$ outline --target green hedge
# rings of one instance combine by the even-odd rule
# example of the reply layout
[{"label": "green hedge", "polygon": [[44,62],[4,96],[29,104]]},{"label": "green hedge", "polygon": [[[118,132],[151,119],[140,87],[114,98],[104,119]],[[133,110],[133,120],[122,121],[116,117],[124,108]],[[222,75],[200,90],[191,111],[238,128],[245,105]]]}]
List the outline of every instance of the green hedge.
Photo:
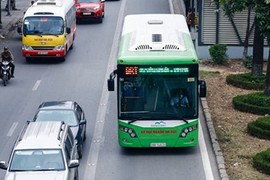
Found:
[{"label": "green hedge", "polygon": [[255,121],[248,123],[247,130],[248,133],[259,138],[268,139],[270,140],[270,116],[265,116],[267,117],[261,117],[259,118]]},{"label": "green hedge", "polygon": [[252,76],[252,74],[250,73],[245,73],[243,74],[232,74],[227,76],[226,79],[227,84],[234,85],[232,86],[238,87],[243,89],[256,90],[263,90],[265,86],[266,75],[258,76]]},{"label": "green hedge", "polygon": [[270,149],[267,149],[267,150],[256,154],[253,158],[253,167],[262,172],[266,174],[270,174]]},{"label": "green hedge", "polygon": [[233,104],[234,108],[240,111],[256,114],[261,115],[270,114],[270,96],[266,96],[262,93],[264,92],[255,92],[257,93],[253,93],[245,95],[240,95],[233,98]]},{"label": "green hedge", "polygon": [[227,64],[228,59],[227,50],[227,45],[223,44],[213,44],[215,45],[211,45],[209,49],[209,53],[213,62],[213,63],[218,64]]}]

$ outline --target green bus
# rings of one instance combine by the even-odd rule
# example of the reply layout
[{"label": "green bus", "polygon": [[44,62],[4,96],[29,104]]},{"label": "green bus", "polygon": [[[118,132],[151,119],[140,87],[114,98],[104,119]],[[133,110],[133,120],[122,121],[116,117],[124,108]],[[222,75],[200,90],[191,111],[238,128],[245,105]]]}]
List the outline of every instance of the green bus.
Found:
[{"label": "green bus", "polygon": [[206,82],[198,79],[198,58],[184,16],[172,14],[138,14],[136,15],[129,15],[125,17],[121,36],[117,62],[117,69],[111,73],[107,83],[109,91],[115,91],[114,79],[117,79],[117,98],[118,120],[118,139],[120,146],[125,147],[190,147],[198,145],[199,107],[199,97],[206,97]]}]

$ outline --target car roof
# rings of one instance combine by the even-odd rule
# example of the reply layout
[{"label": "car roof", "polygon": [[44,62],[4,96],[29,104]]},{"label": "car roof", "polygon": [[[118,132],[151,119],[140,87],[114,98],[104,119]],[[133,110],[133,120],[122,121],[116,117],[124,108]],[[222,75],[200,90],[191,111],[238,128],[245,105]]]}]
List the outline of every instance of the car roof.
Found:
[{"label": "car roof", "polygon": [[51,148],[57,148],[61,147],[61,144],[64,137],[65,131],[67,131],[67,125],[60,121],[47,121],[45,122],[28,122],[30,123],[25,126],[27,126],[24,133],[20,136],[17,142],[15,149],[26,149]]},{"label": "car roof", "polygon": [[48,102],[43,102],[43,103],[39,105],[39,109],[42,110],[58,109],[73,109],[71,110],[75,109],[75,107],[77,103],[73,101],[46,101]]}]

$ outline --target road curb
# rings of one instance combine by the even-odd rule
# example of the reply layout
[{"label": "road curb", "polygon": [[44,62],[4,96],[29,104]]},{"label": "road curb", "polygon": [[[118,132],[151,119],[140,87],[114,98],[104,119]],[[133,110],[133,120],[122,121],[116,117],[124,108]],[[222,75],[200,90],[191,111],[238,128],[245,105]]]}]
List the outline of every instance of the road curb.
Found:
[{"label": "road curb", "polygon": [[218,167],[220,178],[222,180],[229,180],[229,178],[226,171],[224,158],[223,155],[222,151],[217,140],[218,139],[216,134],[209,109],[206,98],[201,98],[201,102],[202,108],[206,122],[208,129],[212,145],[216,158],[216,160]]}]

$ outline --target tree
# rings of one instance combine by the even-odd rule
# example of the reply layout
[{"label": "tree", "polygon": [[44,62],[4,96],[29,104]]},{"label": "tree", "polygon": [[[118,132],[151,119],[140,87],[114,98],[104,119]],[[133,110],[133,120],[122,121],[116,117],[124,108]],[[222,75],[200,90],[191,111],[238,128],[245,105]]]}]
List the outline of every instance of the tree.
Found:
[{"label": "tree", "polygon": [[250,37],[251,32],[253,28],[252,27],[254,26],[250,26],[251,16],[251,12],[253,8],[254,4],[248,4],[246,0],[220,0],[220,1],[223,5],[223,9],[227,17],[228,16],[230,18],[234,17],[234,14],[237,12],[244,11],[242,10],[248,9],[247,24],[246,32],[245,37],[244,44],[243,57],[243,58],[245,61],[248,54],[248,41]]},{"label": "tree", "polygon": [[[262,67],[263,59],[263,45],[264,47],[263,40],[265,38],[270,39],[270,23],[269,19],[270,15],[270,0],[219,0],[223,5],[224,6],[224,10],[226,15],[232,15],[236,12],[238,12],[242,11],[247,8],[253,7],[255,11],[255,31],[253,49],[253,59],[252,74],[254,75],[258,75],[262,74],[263,65]],[[266,78],[264,94],[268,96],[270,96],[270,62],[270,57],[268,57],[268,61]],[[270,54],[270,49],[269,52]]]},{"label": "tree", "polygon": [[264,3],[259,4],[258,8],[257,6],[257,10],[256,14],[259,22],[259,26],[262,33],[263,33],[264,37],[266,37],[268,41],[268,45],[269,49],[268,54],[268,60],[266,76],[266,80],[264,92],[265,95],[270,96],[270,24],[269,20],[270,14],[270,0],[265,0]]}]

